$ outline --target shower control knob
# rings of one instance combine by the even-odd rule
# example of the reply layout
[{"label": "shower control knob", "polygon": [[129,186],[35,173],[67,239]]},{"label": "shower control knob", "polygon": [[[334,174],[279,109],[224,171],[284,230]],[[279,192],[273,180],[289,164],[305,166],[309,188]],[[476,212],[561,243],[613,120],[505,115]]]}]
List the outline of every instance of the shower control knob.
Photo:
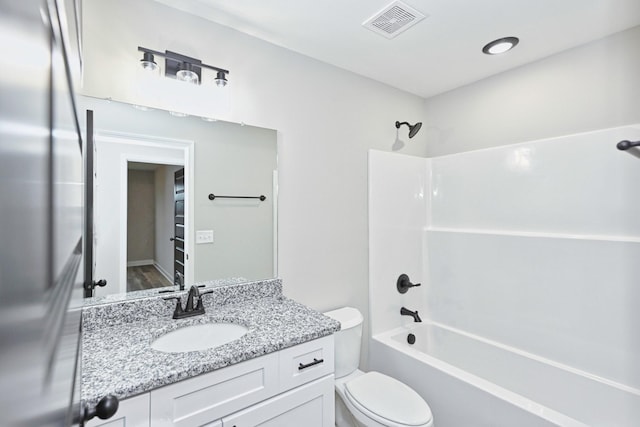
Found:
[{"label": "shower control knob", "polygon": [[406,274],[401,274],[398,279],[397,282],[397,288],[399,293],[403,294],[407,292],[410,288],[420,286],[422,285],[419,283],[415,284],[411,283],[410,279],[409,278]]}]

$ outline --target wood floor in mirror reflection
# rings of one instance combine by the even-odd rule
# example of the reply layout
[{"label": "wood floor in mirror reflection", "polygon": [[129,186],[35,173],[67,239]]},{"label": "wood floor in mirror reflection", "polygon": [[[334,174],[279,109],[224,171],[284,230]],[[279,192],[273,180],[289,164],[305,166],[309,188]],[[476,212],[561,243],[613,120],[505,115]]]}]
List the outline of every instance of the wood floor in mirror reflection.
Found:
[{"label": "wood floor in mirror reflection", "polygon": [[171,286],[172,282],[163,275],[153,264],[148,265],[128,267],[127,270],[127,290],[128,292],[161,287]]}]

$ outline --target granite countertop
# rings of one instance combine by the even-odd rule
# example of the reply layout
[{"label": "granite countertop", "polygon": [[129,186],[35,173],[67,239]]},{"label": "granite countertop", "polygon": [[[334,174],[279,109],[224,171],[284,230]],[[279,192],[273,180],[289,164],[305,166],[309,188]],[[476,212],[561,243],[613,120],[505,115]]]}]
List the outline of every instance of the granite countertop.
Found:
[{"label": "granite countertop", "polygon": [[[206,311],[204,315],[178,320],[174,320],[170,317],[176,302],[156,297],[124,303],[91,307],[83,309],[82,368],[82,402],[92,406],[104,396],[110,394],[122,399],[237,363],[331,334],[341,329],[338,322],[283,296],[279,279],[216,288],[213,295],[203,295]],[[248,327],[249,331],[239,339],[212,349],[180,353],[165,353],[152,349],[150,345],[153,340],[165,333],[185,326],[212,322],[235,323]]]}]

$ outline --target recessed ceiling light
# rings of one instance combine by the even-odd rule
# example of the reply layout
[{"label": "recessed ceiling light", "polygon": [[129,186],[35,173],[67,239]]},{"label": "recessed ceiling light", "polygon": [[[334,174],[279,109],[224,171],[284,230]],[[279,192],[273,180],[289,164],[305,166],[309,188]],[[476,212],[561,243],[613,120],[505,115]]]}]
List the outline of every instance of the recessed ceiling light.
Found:
[{"label": "recessed ceiling light", "polygon": [[519,39],[516,37],[505,37],[493,41],[485,45],[482,50],[484,54],[491,55],[495,55],[504,53],[510,50],[514,47],[519,43]]}]

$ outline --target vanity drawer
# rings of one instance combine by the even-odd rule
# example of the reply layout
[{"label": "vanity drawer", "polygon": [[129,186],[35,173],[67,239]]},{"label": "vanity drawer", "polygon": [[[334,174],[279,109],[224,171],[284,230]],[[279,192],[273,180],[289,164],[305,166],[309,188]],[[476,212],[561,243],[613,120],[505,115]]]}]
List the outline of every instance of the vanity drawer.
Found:
[{"label": "vanity drawer", "polygon": [[334,390],[334,375],[330,375],[281,394],[226,417],[222,421],[223,427],[335,427],[334,407],[335,403]]},{"label": "vanity drawer", "polygon": [[189,379],[151,391],[151,425],[155,427],[168,426],[178,426],[182,427],[201,426],[221,418],[226,415],[268,398],[278,393],[278,353],[273,353]]},{"label": "vanity drawer", "polygon": [[280,390],[283,391],[293,388],[334,372],[334,341],[333,334],[325,337],[281,350],[279,354],[280,360]]}]

